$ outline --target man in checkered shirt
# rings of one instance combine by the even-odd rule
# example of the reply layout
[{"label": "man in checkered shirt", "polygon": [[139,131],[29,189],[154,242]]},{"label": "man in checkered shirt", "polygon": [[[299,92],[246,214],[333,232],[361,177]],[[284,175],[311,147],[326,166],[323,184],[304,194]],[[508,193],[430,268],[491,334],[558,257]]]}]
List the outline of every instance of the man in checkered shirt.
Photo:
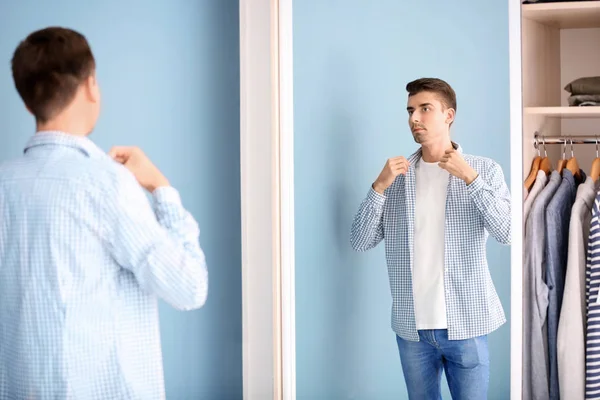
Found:
[{"label": "man in checkered shirt", "polygon": [[490,276],[486,255],[486,241],[490,234],[500,243],[508,245],[511,239],[511,210],[510,195],[501,167],[491,159],[462,153],[461,147],[450,139],[450,130],[457,109],[455,92],[445,81],[433,78],[422,78],[407,84],[409,125],[415,141],[422,147],[408,158],[400,156],[389,159],[380,174],[370,188],[355,217],[351,232],[351,245],[357,251],[368,251],[384,240],[392,298],[392,326],[395,332],[408,394],[411,399],[441,399],[441,372],[445,372],[453,399],[486,400],[489,381],[489,358],[487,335],[507,321]]},{"label": "man in checkered shirt", "polygon": [[[100,96],[94,57],[84,36],[70,29],[50,27],[32,33],[17,46],[12,59],[13,78],[18,93],[36,121],[36,132],[29,139],[22,154],[0,165],[0,399],[83,399],[87,400],[130,399],[165,399],[157,299],[161,298],[177,309],[190,310],[202,307],[207,299],[208,277],[204,254],[199,243],[199,228],[192,215],[183,208],[179,194],[139,148],[115,147],[107,155],[88,138],[99,116]],[[146,193],[151,193],[153,204],[148,201]]]}]

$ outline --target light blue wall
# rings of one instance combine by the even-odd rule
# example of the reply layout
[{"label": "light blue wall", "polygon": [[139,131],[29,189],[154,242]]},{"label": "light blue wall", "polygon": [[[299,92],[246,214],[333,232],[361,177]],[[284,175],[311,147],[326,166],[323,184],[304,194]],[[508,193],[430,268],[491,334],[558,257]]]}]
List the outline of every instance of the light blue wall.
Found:
[{"label": "light blue wall", "polygon": [[33,121],[24,108],[12,84],[9,62],[15,47],[29,32],[50,25],[61,25],[79,30],[87,36],[97,60],[98,74],[103,94],[103,110],[96,132],[90,137],[106,150],[117,144],[141,146],[181,193],[185,205],[197,219],[201,227],[201,243],[207,255],[211,280],[208,301],[203,309],[187,313],[174,311],[161,303],[161,328],[168,399],[242,399],[241,261],[239,167],[239,55],[238,2],[233,0],[131,2],[62,0],[58,1],[1,1],[0,6],[0,160],[19,154],[34,128]]},{"label": "light blue wall", "polygon": [[[407,399],[394,333],[390,327],[391,298],[382,246],[365,254],[354,253],[349,246],[349,231],[353,216],[387,158],[399,155],[409,156],[417,147],[408,129],[405,86],[408,81],[425,76],[439,77],[448,81],[457,92],[458,108],[452,135],[468,153],[491,157],[500,163],[508,180],[509,173],[509,108],[508,9],[506,1],[432,0],[421,4],[390,0],[303,0],[294,2],[294,68],[296,272],[297,382],[298,400],[329,399]],[[509,395],[509,323],[489,337],[492,364],[491,369],[490,399],[507,399]],[[490,239],[488,258],[492,275],[508,318],[510,314],[510,248],[501,246]]]}]

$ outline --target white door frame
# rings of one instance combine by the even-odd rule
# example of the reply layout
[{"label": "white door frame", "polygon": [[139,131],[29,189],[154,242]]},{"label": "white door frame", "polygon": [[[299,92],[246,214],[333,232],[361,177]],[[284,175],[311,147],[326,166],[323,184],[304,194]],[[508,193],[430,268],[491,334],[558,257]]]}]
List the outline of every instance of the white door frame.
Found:
[{"label": "white door frame", "polygon": [[521,0],[508,0],[509,32],[509,51],[510,95],[510,167],[512,206],[511,224],[512,228],[511,261],[511,309],[510,322],[511,326],[510,341],[511,354],[510,359],[510,377],[511,381],[510,390],[510,399],[515,400],[522,400],[522,307],[523,241],[523,171],[522,96],[521,13]]},{"label": "white door frame", "polygon": [[242,231],[243,366],[243,391],[245,400],[295,400],[295,302],[294,243],[293,84],[292,0],[240,0],[240,82],[241,134],[240,139]]}]

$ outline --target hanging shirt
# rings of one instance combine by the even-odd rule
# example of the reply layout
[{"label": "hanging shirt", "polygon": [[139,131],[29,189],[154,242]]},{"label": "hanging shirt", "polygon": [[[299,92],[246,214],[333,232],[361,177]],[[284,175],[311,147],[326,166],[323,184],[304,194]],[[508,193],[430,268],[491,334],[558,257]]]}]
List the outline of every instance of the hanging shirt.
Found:
[{"label": "hanging shirt", "polygon": [[[567,263],[569,227],[571,212],[577,189],[575,179],[571,171],[565,168],[562,172],[562,181],[556,192],[548,204],[546,211],[546,238],[545,249],[546,271],[546,283],[549,292],[548,297],[548,351],[550,370],[550,400],[560,399],[558,373],[558,364],[556,351],[558,325],[564,290],[564,285]],[[580,172],[585,180],[584,172]]]},{"label": "hanging shirt", "polygon": [[126,168],[111,159],[88,139],[57,132],[40,132],[30,140],[22,157],[0,165],[0,399],[75,399],[96,400],[119,399],[165,399],[157,297],[179,309],[192,309],[202,306],[207,296],[208,278],[204,255],[198,243],[199,229],[194,219],[182,206],[178,192],[171,187],[158,188],[153,194],[154,208],[149,202],[145,192]]},{"label": "hanging shirt", "polygon": [[534,201],[545,186],[548,180],[546,173],[542,170],[539,170],[537,174],[536,179],[524,202],[523,211],[524,209],[523,222],[524,226],[526,226],[527,219],[532,205]]},{"label": "hanging shirt", "polygon": [[421,160],[416,165],[416,190],[415,213],[413,285],[417,329],[447,329],[447,323],[444,284],[444,267],[446,207],[446,195],[450,174],[435,162],[431,163]]},{"label": "hanging shirt", "polygon": [[546,186],[536,198],[532,206],[526,225],[526,232],[524,244],[523,303],[523,321],[522,366],[523,376],[522,380],[523,400],[549,399],[549,369],[547,335],[548,288],[545,282],[545,236],[546,208],[561,183],[562,177],[557,171],[553,171]]},{"label": "hanging shirt", "polygon": [[600,195],[597,193],[592,210],[592,217],[588,244],[586,278],[587,283],[586,290],[587,317],[586,338],[586,399],[600,399],[600,305],[598,297],[598,292],[600,285]]},{"label": "hanging shirt", "polygon": [[594,181],[591,177],[587,177],[584,183],[579,185],[574,203],[571,212],[569,227],[568,254],[564,293],[560,315],[557,336],[557,355],[560,397],[565,400],[580,400],[585,398],[585,343],[586,321],[586,264],[592,209],[596,193]]}]

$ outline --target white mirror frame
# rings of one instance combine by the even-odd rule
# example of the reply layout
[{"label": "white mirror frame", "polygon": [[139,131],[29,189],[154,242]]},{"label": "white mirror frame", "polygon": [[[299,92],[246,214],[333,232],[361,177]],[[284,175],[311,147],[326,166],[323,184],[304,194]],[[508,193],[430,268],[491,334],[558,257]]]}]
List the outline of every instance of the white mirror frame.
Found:
[{"label": "white mirror frame", "polygon": [[523,245],[523,150],[522,101],[521,8],[521,0],[508,0],[509,46],[509,68],[510,131],[510,165],[512,214],[511,219],[512,226],[511,261],[511,278],[510,353],[510,377],[511,381],[510,390],[510,399],[515,400],[522,400],[522,309]]},{"label": "white mirror frame", "polygon": [[243,361],[243,399],[248,400],[295,400],[295,279],[294,259],[293,81],[292,0],[240,0],[240,114],[241,134],[240,139],[242,238]]},{"label": "white mirror frame", "polygon": [[[292,13],[292,0],[240,0],[240,71],[241,144],[242,266],[243,332],[243,399],[248,400],[296,400],[294,208],[293,44]],[[510,155],[512,204],[511,284],[511,374],[510,399],[521,400],[522,358],[522,204],[523,200],[522,131],[521,15],[521,0],[508,0],[510,93]]]}]

